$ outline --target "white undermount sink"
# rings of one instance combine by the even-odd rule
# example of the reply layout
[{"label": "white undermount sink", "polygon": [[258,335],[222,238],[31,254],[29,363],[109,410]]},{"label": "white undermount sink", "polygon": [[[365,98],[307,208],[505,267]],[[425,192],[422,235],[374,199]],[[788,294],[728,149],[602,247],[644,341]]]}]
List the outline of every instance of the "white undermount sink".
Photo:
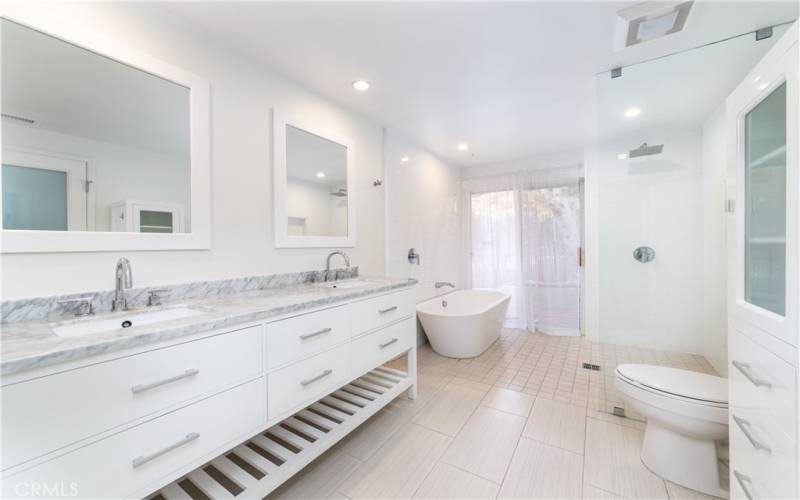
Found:
[{"label": "white undermount sink", "polygon": [[371,282],[363,280],[353,279],[355,280],[346,280],[330,282],[321,283],[317,286],[320,286],[326,288],[344,289],[355,288],[366,286],[372,284]]},{"label": "white undermount sink", "polygon": [[204,311],[187,307],[175,307],[151,312],[139,312],[103,319],[87,319],[53,326],[52,329],[55,334],[62,337],[74,337],[110,331],[137,326],[142,326],[204,314]]}]

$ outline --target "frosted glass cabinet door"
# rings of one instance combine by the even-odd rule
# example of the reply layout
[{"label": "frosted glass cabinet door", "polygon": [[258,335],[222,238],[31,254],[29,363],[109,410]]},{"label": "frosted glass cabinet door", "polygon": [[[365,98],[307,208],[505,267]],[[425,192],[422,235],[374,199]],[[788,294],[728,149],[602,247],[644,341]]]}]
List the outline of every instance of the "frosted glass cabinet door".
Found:
[{"label": "frosted glass cabinet door", "polygon": [[786,137],[787,114],[786,105],[786,84],[783,83],[763,99],[745,116],[744,131],[744,231],[745,258],[744,263],[744,299],[749,303],[777,314],[784,315],[786,304]]},{"label": "frosted glass cabinet door", "polygon": [[3,229],[34,230],[64,231],[68,230],[67,219],[67,176],[65,172],[4,164],[2,168]]},{"label": "frosted glass cabinet door", "polygon": [[728,328],[742,332],[758,330],[794,346],[798,344],[798,320],[800,308],[800,173],[798,169],[798,117],[798,28],[794,25],[772,48],[726,100],[729,157],[729,195],[733,202],[728,221]]}]

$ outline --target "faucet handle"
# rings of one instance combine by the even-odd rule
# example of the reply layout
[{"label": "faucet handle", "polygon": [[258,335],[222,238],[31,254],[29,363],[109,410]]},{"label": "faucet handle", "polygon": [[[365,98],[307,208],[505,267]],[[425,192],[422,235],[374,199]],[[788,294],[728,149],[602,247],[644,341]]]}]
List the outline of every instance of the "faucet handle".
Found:
[{"label": "faucet handle", "polygon": [[58,300],[58,304],[70,308],[74,308],[74,315],[77,317],[86,316],[94,314],[93,303],[93,296],[84,296],[68,299]]},{"label": "faucet handle", "polygon": [[161,305],[162,301],[161,294],[168,293],[171,289],[162,288],[160,289],[153,289],[148,291],[148,301],[147,306],[157,306]]}]

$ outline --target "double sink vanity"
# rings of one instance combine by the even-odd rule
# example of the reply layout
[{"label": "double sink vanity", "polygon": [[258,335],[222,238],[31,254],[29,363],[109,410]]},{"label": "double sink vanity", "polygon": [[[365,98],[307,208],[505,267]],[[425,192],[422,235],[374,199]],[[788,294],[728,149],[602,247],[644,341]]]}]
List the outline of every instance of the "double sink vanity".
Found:
[{"label": "double sink vanity", "polygon": [[[263,497],[398,395],[416,390],[416,328],[413,280],[360,278],[342,250],[329,254],[342,257],[349,270],[317,271],[191,283],[164,288],[133,288],[130,262],[120,259],[114,276],[117,290],[27,299],[31,295],[75,290],[76,275],[101,288],[107,284],[102,255],[148,251],[156,272],[169,267],[172,281],[188,276],[225,276],[231,261],[234,269],[293,269],[315,249],[350,248],[369,256],[377,237],[356,238],[358,206],[367,214],[382,196],[365,196],[357,207],[355,198],[383,184],[372,179],[357,179],[353,149],[362,143],[341,135],[346,123],[285,100],[273,102],[288,108],[264,107],[262,115],[271,117],[271,138],[249,128],[241,140],[261,145],[271,160],[272,186],[254,184],[262,178],[222,157],[213,167],[218,172],[245,176],[251,193],[214,186],[226,209],[212,216],[212,137],[218,140],[220,125],[211,126],[212,82],[188,70],[68,21],[31,1],[0,6],[0,36],[3,45],[2,230],[0,252],[8,269],[41,271],[37,255],[74,256],[61,264],[81,271],[59,273],[62,279],[40,283],[34,271],[25,283],[4,277],[4,296],[22,299],[2,302],[2,467],[2,497],[185,498],[191,490],[199,498]],[[405,354],[404,371],[382,365]],[[271,245],[255,233],[270,227]],[[101,121],[86,113],[87,109],[103,110]],[[226,237],[238,244],[218,245]]]},{"label": "double sink vanity", "polygon": [[[229,498],[247,490],[247,497],[264,496],[405,390],[413,399],[416,385],[416,326],[412,280],[355,278],[317,283],[302,283],[298,284],[192,298],[175,304],[146,307],[141,310],[100,313],[63,321],[26,321],[3,324],[2,375],[3,497],[58,496],[141,498],[160,493],[164,498],[185,497],[186,489],[197,488],[211,498]],[[406,354],[407,372],[381,366],[386,362]]]}]

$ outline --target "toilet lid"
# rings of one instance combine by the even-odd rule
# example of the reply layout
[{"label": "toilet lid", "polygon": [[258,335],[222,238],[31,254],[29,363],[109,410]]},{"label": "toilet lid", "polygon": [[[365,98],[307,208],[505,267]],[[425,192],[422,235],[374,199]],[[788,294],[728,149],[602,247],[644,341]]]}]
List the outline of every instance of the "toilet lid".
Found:
[{"label": "toilet lid", "polygon": [[716,376],[675,368],[641,364],[625,364],[617,366],[617,372],[625,378],[648,388],[674,395],[714,403],[728,403],[728,388],[727,379]]}]

